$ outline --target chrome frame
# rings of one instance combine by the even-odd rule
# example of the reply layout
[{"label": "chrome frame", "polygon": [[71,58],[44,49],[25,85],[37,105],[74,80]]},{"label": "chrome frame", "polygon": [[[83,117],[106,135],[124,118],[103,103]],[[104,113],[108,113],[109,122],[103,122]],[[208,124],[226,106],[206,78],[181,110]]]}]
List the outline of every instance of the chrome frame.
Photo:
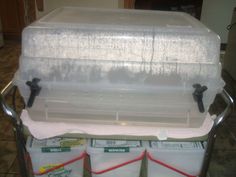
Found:
[{"label": "chrome frame", "polygon": [[[21,121],[17,113],[6,103],[5,98],[15,86],[11,80],[5,87],[1,92],[0,97],[0,103],[2,107],[4,112],[10,117],[12,118],[13,124],[14,125],[16,141],[18,153],[18,158],[20,166],[20,170],[23,177],[28,177],[27,169],[27,165],[25,161],[25,154],[27,153],[24,144],[24,142],[22,142],[24,135],[23,137],[22,126]],[[221,124],[232,112],[234,108],[234,101],[230,95],[228,94],[226,90],[222,90],[221,96],[227,104],[227,105],[223,112],[216,117],[214,121],[214,124],[208,136],[205,154],[203,163],[200,176],[198,177],[206,177],[210,162],[211,158],[212,151],[213,149],[217,131],[218,128]]]},{"label": "chrome frame", "polygon": [[226,90],[223,90],[221,94],[222,99],[223,98],[227,105],[223,112],[221,113],[215,118],[213,127],[212,128],[208,135],[207,143],[205,152],[204,159],[202,166],[200,176],[198,177],[205,177],[207,176],[207,172],[209,168],[211,157],[215,141],[216,140],[217,130],[224,120],[230,116],[234,109],[234,101],[233,99]]},{"label": "chrome frame", "polygon": [[0,104],[4,112],[10,117],[11,117],[11,120],[14,127],[13,128],[16,141],[17,154],[18,158],[18,163],[20,168],[20,172],[22,177],[29,177],[29,172],[27,167],[28,167],[26,158],[27,156],[27,152],[25,146],[25,140],[23,132],[23,128],[22,123],[18,115],[14,109],[13,109],[6,103],[5,98],[12,90],[13,89],[17,87],[13,85],[12,81],[11,81],[4,87],[0,94]]},{"label": "chrome frame", "polygon": [[20,121],[18,114],[8,105],[7,104],[5,100],[5,96],[7,96],[11,90],[15,87],[12,82],[11,80],[2,90],[0,96],[0,102],[4,112],[9,116],[12,118],[13,118],[13,120],[19,123],[19,119]]}]

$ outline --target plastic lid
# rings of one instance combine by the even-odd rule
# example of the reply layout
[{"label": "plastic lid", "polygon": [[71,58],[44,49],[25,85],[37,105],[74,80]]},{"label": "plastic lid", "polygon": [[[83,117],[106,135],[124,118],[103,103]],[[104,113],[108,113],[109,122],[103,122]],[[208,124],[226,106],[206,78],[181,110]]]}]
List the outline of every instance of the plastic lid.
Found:
[{"label": "plastic lid", "polygon": [[157,27],[174,28],[180,30],[183,28],[201,28],[204,32],[208,28],[202,28],[204,26],[196,20],[193,20],[194,18],[184,13],[170,12],[159,11],[129,10],[114,10],[89,8],[67,7],[62,7],[64,8],[57,9],[48,15],[38,21],[39,23],[44,24],[56,25],[63,24],[67,24],[72,26],[74,25],[78,26],[91,25],[95,25],[96,27],[103,26],[115,27],[117,29],[118,26],[138,30],[137,26],[141,28],[144,27]]}]

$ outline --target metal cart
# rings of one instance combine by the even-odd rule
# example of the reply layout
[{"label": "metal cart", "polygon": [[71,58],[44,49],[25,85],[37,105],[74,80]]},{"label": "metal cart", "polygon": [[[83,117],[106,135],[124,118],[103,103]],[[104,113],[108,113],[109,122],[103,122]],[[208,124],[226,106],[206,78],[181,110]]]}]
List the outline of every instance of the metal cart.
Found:
[{"label": "metal cart", "polygon": [[[27,160],[27,152],[25,146],[25,140],[23,132],[23,126],[18,114],[17,114],[15,110],[8,105],[5,100],[5,97],[14,89],[16,89],[16,86],[10,81],[1,92],[0,97],[1,107],[2,105],[3,110],[11,120],[14,127],[14,131],[16,140],[17,151],[18,155],[18,159],[20,167],[20,170],[22,177],[27,177],[29,176],[29,172]],[[223,99],[227,105],[223,112],[218,115],[214,121],[214,124],[211,130],[208,135],[207,142],[206,150],[204,160],[201,171],[200,177],[205,177],[207,174],[208,169],[214,144],[216,137],[216,133],[218,128],[226,118],[230,115],[233,110],[234,105],[234,101],[230,95],[228,94],[226,90],[223,90],[221,94],[220,94]]]}]

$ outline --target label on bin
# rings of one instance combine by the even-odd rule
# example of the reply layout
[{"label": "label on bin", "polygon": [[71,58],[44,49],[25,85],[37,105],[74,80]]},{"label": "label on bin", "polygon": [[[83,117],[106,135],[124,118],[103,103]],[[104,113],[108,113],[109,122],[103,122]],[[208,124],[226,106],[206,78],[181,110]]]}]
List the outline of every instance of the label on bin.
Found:
[{"label": "label on bin", "polygon": [[80,139],[66,138],[55,138],[53,139],[48,139],[46,142],[46,146],[53,146],[68,147],[73,147],[83,145],[85,144],[85,140],[84,139]]},{"label": "label on bin", "polygon": [[136,141],[120,140],[93,140],[92,142],[92,146],[97,148],[112,147],[135,147],[133,148],[137,147],[141,147],[141,143],[140,141]]},{"label": "label on bin", "polygon": [[43,153],[51,153],[58,152],[56,153],[61,152],[70,152],[71,150],[71,148],[69,147],[42,147],[41,150]]},{"label": "label on bin", "polygon": [[104,147],[104,152],[107,153],[121,153],[130,152],[130,148],[128,147]]},{"label": "label on bin", "polygon": [[202,146],[201,142],[166,142],[152,141],[150,145],[151,145],[152,148],[165,149],[175,150],[186,149],[203,149],[203,144]]},{"label": "label on bin", "polygon": [[63,150],[69,147],[71,148],[73,147],[84,146],[82,145],[86,144],[86,140],[84,139],[68,138],[55,138],[43,140],[39,140],[35,139],[32,138],[32,140],[30,146],[30,147],[37,148],[44,148],[48,147],[49,148],[61,147]]}]

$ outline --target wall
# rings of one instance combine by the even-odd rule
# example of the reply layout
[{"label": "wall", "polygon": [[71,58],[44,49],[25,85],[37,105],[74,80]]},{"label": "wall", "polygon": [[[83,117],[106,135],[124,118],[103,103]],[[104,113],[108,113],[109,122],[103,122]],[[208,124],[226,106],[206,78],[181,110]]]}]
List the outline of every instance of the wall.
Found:
[{"label": "wall", "polygon": [[203,0],[202,12],[201,17],[201,21],[207,26],[215,32],[220,35],[222,44],[223,43],[227,43],[228,34],[228,30],[225,28],[230,24],[233,12],[234,7],[236,7],[236,0]]},{"label": "wall", "polygon": [[1,21],[1,17],[0,19],[0,49],[2,47],[4,43],[3,40],[2,28]]},{"label": "wall", "polygon": [[74,6],[91,7],[108,8],[122,8],[124,7],[124,3],[123,0],[44,0],[44,11],[42,12],[36,10],[36,14],[37,18],[39,18],[43,16],[48,13],[54,9],[59,8],[57,7],[68,6]]}]

